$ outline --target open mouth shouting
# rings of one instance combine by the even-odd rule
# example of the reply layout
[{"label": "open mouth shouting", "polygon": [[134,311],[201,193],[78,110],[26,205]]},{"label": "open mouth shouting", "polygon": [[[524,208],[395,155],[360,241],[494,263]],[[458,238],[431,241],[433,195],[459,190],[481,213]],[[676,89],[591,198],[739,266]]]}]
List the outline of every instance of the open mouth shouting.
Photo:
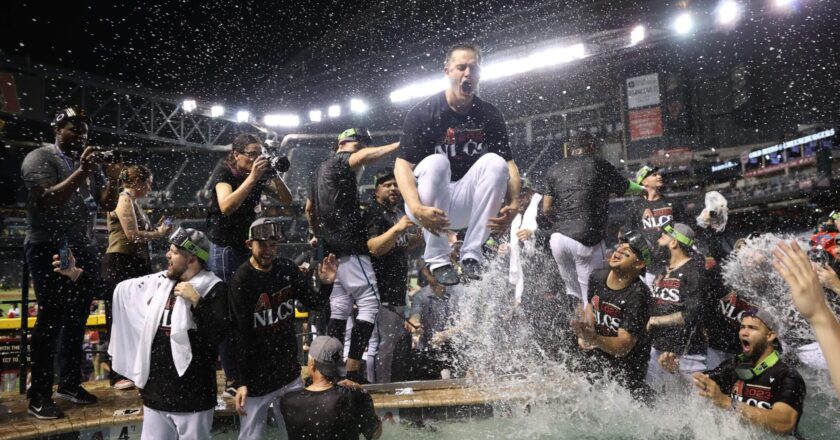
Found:
[{"label": "open mouth shouting", "polygon": [[471,80],[464,80],[461,84],[461,92],[465,95],[470,95],[474,93],[475,91],[475,86]]},{"label": "open mouth shouting", "polygon": [[750,355],[751,353],[752,348],[752,344],[748,339],[742,338],[741,341],[742,349],[744,354]]}]

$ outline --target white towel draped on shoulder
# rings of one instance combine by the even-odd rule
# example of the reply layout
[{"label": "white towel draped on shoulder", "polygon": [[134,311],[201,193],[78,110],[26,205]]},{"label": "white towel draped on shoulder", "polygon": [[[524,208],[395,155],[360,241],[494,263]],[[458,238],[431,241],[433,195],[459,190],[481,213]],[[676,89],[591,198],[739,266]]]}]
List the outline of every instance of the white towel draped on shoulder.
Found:
[{"label": "white towel draped on shoulder", "polygon": [[[170,293],[176,284],[175,280],[167,278],[166,271],[124,281],[118,284],[114,292],[112,310],[113,322],[108,352],[112,359],[112,369],[132,381],[140,388],[144,387],[149,375],[152,343],[159,327],[163,312]],[[192,359],[188,330],[195,328],[189,302],[178,296],[173,307],[170,337],[173,360],[179,377],[185,373]],[[187,282],[203,297],[221,280],[209,271],[202,271]]]}]

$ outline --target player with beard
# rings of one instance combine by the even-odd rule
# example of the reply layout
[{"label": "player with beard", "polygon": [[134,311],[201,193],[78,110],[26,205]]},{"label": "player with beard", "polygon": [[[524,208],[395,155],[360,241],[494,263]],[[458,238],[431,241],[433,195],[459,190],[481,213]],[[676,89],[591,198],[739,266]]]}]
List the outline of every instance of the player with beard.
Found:
[{"label": "player with beard", "polygon": [[649,290],[640,277],[649,261],[651,252],[647,242],[641,234],[631,231],[624,235],[625,242],[618,247],[609,260],[609,269],[598,269],[591,274],[588,286],[590,302],[586,307],[583,320],[571,322],[572,328],[578,337],[581,348],[592,351],[595,360],[606,376],[613,379],[631,391],[635,398],[648,403],[652,402],[653,392],[645,382],[650,350],[650,340],[645,327],[649,318]]},{"label": "player with beard", "polygon": [[793,368],[780,359],[781,344],[777,332],[779,328],[776,319],[765,310],[754,309],[744,314],[739,335],[743,350],[741,354],[713,370],[692,375],[696,387],[700,389],[700,395],[709,399],[719,407],[733,410],[740,416],[751,423],[768,429],[779,434],[791,434],[798,437],[797,427],[802,414],[806,392],[806,386],[800,374]]},{"label": "player with beard", "polygon": [[[143,406],[142,439],[167,439],[186,438],[209,439],[216,399],[216,351],[218,343],[226,336],[229,328],[227,285],[207,269],[210,242],[201,231],[179,228],[169,237],[170,247],[166,255],[168,263],[167,270],[121,282],[114,290],[112,335],[109,350],[114,371],[133,381],[140,390]],[[60,270],[56,256],[56,271],[84,286],[93,285],[94,276],[83,277],[83,271],[75,266],[71,257],[69,269]]]},{"label": "player with beard", "polygon": [[116,180],[121,167],[113,165],[100,166],[101,156],[93,147],[87,146],[88,121],[84,108],[70,107],[58,112],[53,121],[55,143],[35,149],[27,154],[21,166],[22,179],[29,192],[27,203],[27,228],[24,243],[25,257],[31,274],[38,305],[38,318],[32,332],[31,385],[26,393],[30,401],[27,413],[39,419],[54,419],[64,417],[63,411],[52,400],[54,374],[54,365],[59,364],[59,381],[56,397],[78,404],[96,404],[97,398],[81,386],[82,342],[93,290],[81,289],[51,271],[52,258],[62,248],[72,251],[80,267],[97,274],[99,270],[99,255],[93,231],[98,210],[112,211],[116,208],[119,186]]},{"label": "player with beard", "polygon": [[368,235],[359,201],[356,173],[366,164],[382,159],[397,150],[399,142],[379,147],[370,147],[372,141],[369,130],[362,128],[349,128],[338,136],[338,149],[318,167],[313,179],[305,210],[311,228],[326,252],[335,254],[338,259],[338,271],[330,298],[331,317],[328,327],[328,334],[344,341],[347,323],[355,303],[358,313],[351,334],[351,342],[347,362],[348,378],[361,383],[366,382],[366,372],[361,371],[362,357],[372,333],[380,304],[376,288],[377,281],[370,259],[370,254],[367,243]]},{"label": "player with beard", "polygon": [[[633,201],[628,218],[627,230],[641,231],[650,244],[656,243],[661,235],[661,227],[668,223],[684,222],[682,205],[675,200],[661,193],[665,185],[659,167],[643,166],[636,174],[635,183],[644,186],[645,192],[642,198]],[[665,248],[655,248],[651,266],[647,268],[645,279],[646,284],[653,290],[653,281],[657,275],[664,273],[669,256]]]},{"label": "player with beard", "polygon": [[694,231],[684,223],[665,224],[657,244],[667,249],[670,256],[669,264],[665,272],[656,277],[652,294],[651,316],[648,322],[647,327],[652,339],[652,345],[648,375],[648,383],[656,388],[668,382],[673,382],[671,374],[664,374],[666,369],[662,366],[663,362],[678,363],[680,372],[685,376],[706,369],[706,349],[705,340],[702,330],[702,309],[706,301],[705,286],[705,269],[703,261],[693,257]]},{"label": "player with beard", "polygon": [[295,325],[295,300],[300,301],[310,309],[317,309],[327,303],[336,273],[337,263],[334,255],[327,256],[319,267],[320,291],[316,291],[306,277],[292,261],[278,256],[278,245],[284,238],[281,224],[269,218],[259,218],[251,224],[246,244],[251,251],[251,256],[234,274],[230,287],[235,326],[234,335],[237,365],[241,377],[235,385],[237,389],[235,400],[236,409],[241,417],[239,439],[259,439],[264,437],[268,408],[272,406],[281,432],[286,431],[279,409],[279,399],[287,392],[304,387],[300,377],[301,367],[297,360],[298,348]]},{"label": "player with beard", "polygon": [[[467,279],[478,279],[483,256],[482,247],[492,231],[502,232],[507,229],[517,212],[520,187],[519,169],[513,160],[504,119],[497,108],[477,96],[481,72],[481,52],[474,44],[456,44],[448,50],[443,70],[449,82],[448,88],[416,105],[406,117],[394,171],[410,220],[424,228],[425,250],[423,257],[440,284],[453,285],[460,282],[460,277],[449,258],[450,249],[446,229],[467,229],[459,260]],[[503,207],[507,195],[508,205]]]}]

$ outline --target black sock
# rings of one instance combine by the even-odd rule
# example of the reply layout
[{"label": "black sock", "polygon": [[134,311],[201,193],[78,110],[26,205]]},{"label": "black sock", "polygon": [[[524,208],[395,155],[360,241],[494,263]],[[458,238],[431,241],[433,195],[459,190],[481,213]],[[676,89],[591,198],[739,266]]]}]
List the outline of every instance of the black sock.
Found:
[{"label": "black sock", "polygon": [[352,330],[350,348],[348,358],[359,360],[361,360],[364,352],[366,349],[374,327],[374,324],[366,321],[357,320]]},{"label": "black sock", "polygon": [[332,319],[332,317],[329,321],[327,329],[327,336],[334,337],[343,343],[344,343],[345,336],[347,323],[347,320]]}]

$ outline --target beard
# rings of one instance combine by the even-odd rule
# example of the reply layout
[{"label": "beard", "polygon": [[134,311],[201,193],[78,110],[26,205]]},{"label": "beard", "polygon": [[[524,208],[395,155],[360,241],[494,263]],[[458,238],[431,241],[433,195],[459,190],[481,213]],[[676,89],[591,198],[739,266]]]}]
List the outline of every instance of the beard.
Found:
[{"label": "beard", "polygon": [[186,267],[182,268],[174,267],[176,266],[172,266],[167,268],[166,274],[167,278],[177,281],[181,281],[182,276],[186,271]]},{"label": "beard", "polygon": [[750,354],[746,356],[746,359],[752,363],[756,363],[763,354],[769,345],[769,343],[765,341],[760,341],[756,343],[751,347]]}]

